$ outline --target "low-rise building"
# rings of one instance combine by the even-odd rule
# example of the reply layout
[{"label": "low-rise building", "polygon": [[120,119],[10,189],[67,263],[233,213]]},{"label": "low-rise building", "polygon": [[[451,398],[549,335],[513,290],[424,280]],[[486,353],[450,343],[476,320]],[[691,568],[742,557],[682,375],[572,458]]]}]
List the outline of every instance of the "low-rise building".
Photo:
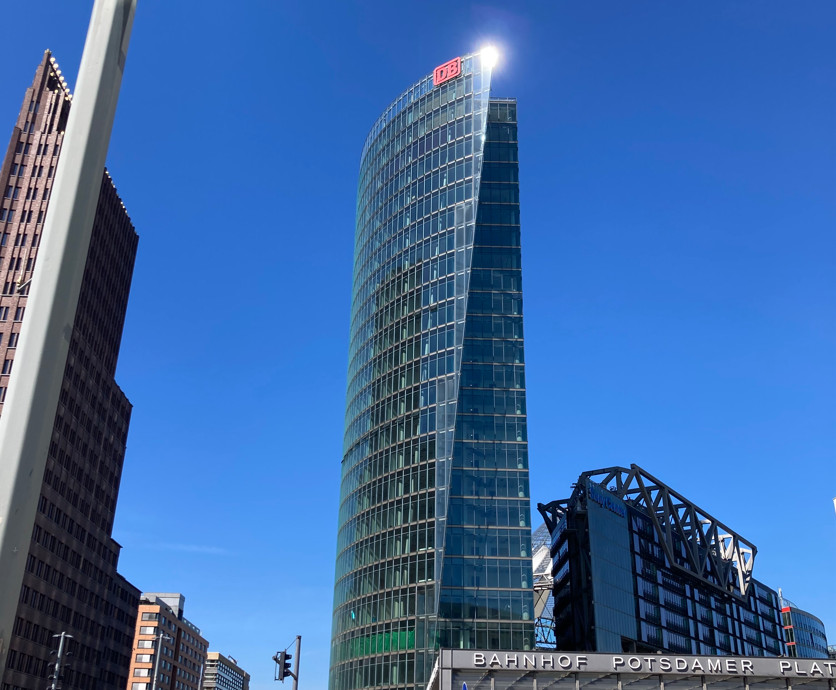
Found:
[{"label": "low-rise building", "polygon": [[237,660],[219,653],[210,651],[207,655],[205,671],[201,690],[249,690],[250,675],[237,664]]}]

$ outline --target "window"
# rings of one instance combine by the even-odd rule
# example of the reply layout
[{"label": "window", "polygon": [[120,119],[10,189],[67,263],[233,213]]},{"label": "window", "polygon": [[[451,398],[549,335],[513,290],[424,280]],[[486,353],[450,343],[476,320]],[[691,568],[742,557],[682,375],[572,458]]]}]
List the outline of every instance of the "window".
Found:
[{"label": "window", "polygon": [[9,358],[6,358],[3,364],[2,369],[2,375],[8,375],[12,372],[13,359]]},{"label": "window", "polygon": [[156,626],[141,626],[139,630],[140,634],[155,634],[156,632]]},{"label": "window", "polygon": [[137,649],[153,649],[155,645],[155,640],[137,640]]},{"label": "window", "polygon": [[143,612],[142,615],[141,620],[146,621],[154,621],[158,620],[159,614],[155,612]]},{"label": "window", "polygon": [[9,311],[9,307],[7,306],[3,306],[5,307],[0,307],[0,321],[6,321],[8,318]]},{"label": "window", "polygon": [[[9,335],[8,348],[15,348],[17,345],[19,337],[19,333],[12,333]],[[2,336],[0,336],[0,344],[2,341]]]},{"label": "window", "polygon": [[133,675],[136,677],[150,677],[151,673],[151,669],[145,668],[135,668]]},{"label": "window", "polygon": [[25,310],[25,307],[23,307],[17,306],[15,312],[14,321],[22,321]]},{"label": "window", "polygon": [[0,387],[0,403],[2,403],[5,401],[6,391],[6,387]]},{"label": "window", "polygon": [[133,682],[131,685],[131,690],[148,690],[149,685],[148,683],[140,682]]},{"label": "window", "polygon": [[153,654],[136,654],[136,662],[141,663],[151,663],[153,658]]}]

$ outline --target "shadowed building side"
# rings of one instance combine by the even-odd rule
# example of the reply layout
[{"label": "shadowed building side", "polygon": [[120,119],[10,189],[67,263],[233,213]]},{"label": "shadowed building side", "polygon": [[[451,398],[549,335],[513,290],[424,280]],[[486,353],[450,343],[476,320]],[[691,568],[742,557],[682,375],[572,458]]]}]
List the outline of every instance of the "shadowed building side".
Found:
[{"label": "shadowed building side", "polygon": [[[56,634],[65,631],[74,637],[66,643],[73,662],[63,675],[64,688],[125,690],[139,591],[116,572],[121,547],[111,537],[132,406],[114,380],[138,238],[108,173],[104,172],[77,311],[74,322],[37,513],[6,666],[2,675],[3,690],[44,690]],[[72,97],[50,52],[46,52],[26,93],[0,172],[0,362],[0,413],[11,376],[20,329],[26,317],[28,286],[37,267],[38,250]]]}]

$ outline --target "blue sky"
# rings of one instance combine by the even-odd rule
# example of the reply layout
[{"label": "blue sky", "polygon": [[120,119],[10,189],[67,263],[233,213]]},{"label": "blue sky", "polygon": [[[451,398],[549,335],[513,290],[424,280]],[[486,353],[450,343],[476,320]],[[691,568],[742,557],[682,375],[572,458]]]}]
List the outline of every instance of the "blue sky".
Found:
[{"label": "blue sky", "polygon": [[[831,2],[566,2],[476,3],[168,2],[140,0],[107,162],[141,238],[117,379],[135,405],[114,535],[124,547],[119,569],[143,591],[183,591],[188,615],[218,651],[235,656],[252,675],[253,690],[272,688],[272,653],[303,634],[302,685],[326,688],[343,418],[357,167],[363,139],[376,117],[403,89],[446,60],[493,41],[504,53],[495,76],[495,94],[518,97],[529,422],[533,501],[564,498],[580,471],[636,462],[759,546],[754,575],[823,619],[836,642],[836,521],[832,500],[836,493],[836,185],[836,6]],[[0,132],[9,131],[43,49],[50,48],[73,86],[92,2],[45,1],[5,6],[0,79]]]}]

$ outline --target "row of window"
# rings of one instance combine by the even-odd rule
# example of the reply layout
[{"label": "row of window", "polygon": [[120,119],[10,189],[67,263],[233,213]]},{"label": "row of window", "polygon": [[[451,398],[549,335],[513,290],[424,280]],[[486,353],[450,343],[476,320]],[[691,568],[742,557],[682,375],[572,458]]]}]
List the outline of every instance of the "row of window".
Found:
[{"label": "row of window", "polygon": [[[375,654],[386,654],[391,663],[395,663],[397,655],[389,652],[432,646],[431,626],[423,616],[415,620],[407,621],[403,620],[374,624],[360,628],[355,628],[339,635],[335,635],[332,650],[332,663],[345,661],[354,657]],[[364,659],[359,661],[360,665],[376,663],[376,659]],[[355,661],[349,666],[357,666],[359,662]],[[419,592],[419,596],[424,596],[423,592]],[[419,651],[418,656],[424,656]]]},{"label": "row of window", "polygon": [[[431,76],[423,79],[408,89],[388,107],[373,125],[364,145],[363,155],[364,159],[373,157],[391,143],[401,133],[405,126],[411,124],[418,118],[474,91],[473,57],[467,57],[462,62],[462,78],[455,79],[436,89]],[[477,72],[476,81],[480,90],[482,81]]]},{"label": "row of window", "polygon": [[[362,195],[360,202],[366,212],[359,217],[357,221],[368,225],[374,211],[386,208],[403,208],[407,204],[457,182],[463,182],[473,176],[473,157],[464,158],[457,155],[459,151],[467,151],[467,146],[442,145],[442,147],[417,160],[375,191],[374,195],[365,200]],[[464,132],[463,122],[459,122],[458,127]],[[470,127],[470,120],[466,120],[468,130]],[[388,218],[391,212],[385,214]]]},{"label": "row of window", "polygon": [[358,570],[346,574],[338,572],[338,578],[335,588],[335,607],[346,602],[393,587],[404,587],[431,581],[434,577],[435,553],[431,550],[411,554],[385,561],[377,562]]},{"label": "row of window", "polygon": [[[391,222],[380,228],[370,240],[374,242],[374,254],[365,261],[357,260],[355,264],[355,304],[352,314],[352,323],[355,330],[381,305],[379,289],[390,280],[409,276],[414,267],[442,253],[454,250],[457,243],[455,237],[455,209],[451,207],[442,210],[428,218],[418,219],[407,227]],[[425,273],[420,280],[413,280],[410,287],[415,287],[439,276]],[[474,218],[469,218],[468,236],[472,237]],[[441,273],[452,273],[452,269]]]},{"label": "row of window", "polygon": [[[411,466],[368,482],[352,495],[344,510],[341,504],[341,513],[346,519],[341,522],[343,529],[353,530],[356,525],[358,535],[363,536],[371,529],[369,533],[408,522],[432,518],[432,515],[424,510],[415,513],[410,509],[401,511],[397,507],[413,502],[417,499],[410,495],[433,488],[435,484],[435,469],[433,464],[425,463]],[[391,515],[387,514],[390,509],[397,510]],[[425,502],[426,494],[424,493],[420,502]],[[376,509],[367,512],[371,507]]]},{"label": "row of window", "polygon": [[[476,179],[472,177],[473,138],[468,137],[445,149],[437,150],[422,163],[414,164],[415,172],[420,173],[423,166],[424,174],[413,177],[410,168],[404,178],[407,186],[375,207],[369,207],[358,216],[357,221],[359,250],[357,254],[356,265],[362,267],[374,262],[386,253],[395,231],[446,207],[454,203],[474,199]],[[422,191],[419,195],[419,183]]]},{"label": "row of window", "polygon": [[[367,198],[370,189],[380,186],[409,163],[435,148],[462,135],[458,131],[458,126],[463,119],[470,131],[481,132],[482,121],[478,103],[473,95],[467,94],[452,102],[424,111],[426,101],[420,101],[407,111],[407,117],[414,121],[400,130],[390,129],[389,135],[375,141],[371,150],[364,150],[361,164],[359,185],[360,199]],[[443,144],[441,137],[442,130],[446,136]]]},{"label": "row of window", "polygon": [[477,499],[463,498],[455,500],[451,499],[448,508],[447,525],[478,526],[489,525],[501,527],[517,526],[530,528],[529,500],[495,499],[487,501]]},{"label": "row of window", "polygon": [[[17,142],[14,153],[28,155],[31,151],[31,144],[22,140]],[[37,144],[36,155],[49,155],[49,143]],[[56,143],[53,147],[51,156],[57,156],[60,149],[60,144]]]},{"label": "row of window", "polygon": [[[4,198],[11,200],[18,200],[20,196],[21,188],[20,186],[8,185],[4,194]],[[36,201],[41,188],[30,186],[27,190],[25,197],[25,200]],[[0,220],[6,220],[10,222],[13,220],[11,212],[7,209],[3,209],[9,213],[5,218],[0,218]],[[42,200],[46,200],[49,195],[49,189],[47,186],[43,191]]]},{"label": "row of window", "polygon": [[[11,177],[22,177],[25,175],[26,167],[23,163],[19,164],[15,163],[11,165],[10,174]],[[32,169],[31,178],[42,178],[45,168],[43,165],[35,165]],[[53,178],[54,170],[54,166],[51,165],[46,167],[46,175],[47,179]]]},{"label": "row of window", "polygon": [[[10,223],[14,221],[15,213],[14,208],[0,208],[0,222],[5,221]],[[34,217],[35,219],[34,210],[23,210],[19,220],[20,224],[31,223]],[[37,212],[36,223],[41,224],[45,216],[45,211],[41,210]],[[4,237],[8,237],[8,233],[3,233]],[[33,244],[37,244],[36,240]]]},{"label": "row of window", "polygon": [[[106,615],[114,617],[121,622],[128,622],[127,615],[120,609],[115,607],[109,602],[77,582],[56,567],[42,566],[43,570],[30,570],[53,586],[78,599],[81,603],[91,606],[94,610],[98,610],[101,603]],[[37,525],[33,531],[32,542],[40,545],[66,562],[72,567],[80,571],[89,571],[89,567],[85,565],[86,561],[78,552],[70,548],[54,535]],[[35,567],[34,559],[31,565]]]},{"label": "row of window", "polygon": [[[336,567],[338,572],[346,573],[363,567],[369,564],[396,557],[413,552],[420,552],[434,548],[435,522],[431,520],[427,522],[403,526],[359,540],[343,551],[337,559]],[[418,495],[417,500],[426,504],[426,498]]]},{"label": "row of window", "polygon": [[[362,444],[358,445],[356,453],[357,458],[356,462],[351,462],[345,465],[346,469],[341,484],[341,501],[343,501],[360,487],[374,477],[380,477],[387,473],[409,465],[423,463],[429,460],[434,460],[436,451],[435,438],[431,436],[422,438],[410,439],[372,454],[365,453],[366,448]],[[340,525],[346,519],[341,510],[340,515]],[[353,455],[347,460],[353,460]]]},{"label": "row of window", "polygon": [[[510,621],[526,621],[531,619],[533,607],[533,598],[530,591],[510,591],[502,589],[479,589],[475,591],[442,587],[438,616],[447,619]],[[481,587],[496,587],[496,585],[482,583]],[[499,587],[505,586],[499,583]]]}]

